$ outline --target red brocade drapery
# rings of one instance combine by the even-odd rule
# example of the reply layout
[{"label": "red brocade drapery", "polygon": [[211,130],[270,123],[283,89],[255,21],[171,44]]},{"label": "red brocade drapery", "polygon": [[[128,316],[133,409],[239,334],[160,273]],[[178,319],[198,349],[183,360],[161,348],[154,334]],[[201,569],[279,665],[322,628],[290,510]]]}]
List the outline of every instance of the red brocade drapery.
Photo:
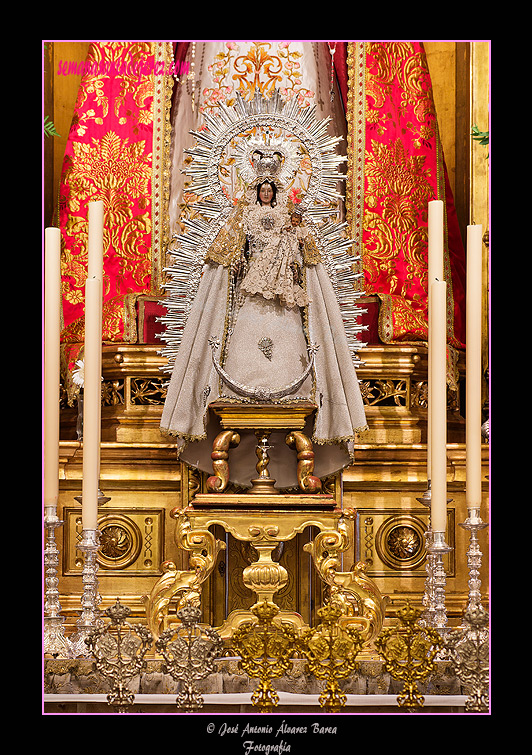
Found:
[{"label": "red brocade drapery", "polygon": [[[336,48],[335,61],[340,92],[348,94],[344,101],[348,126],[348,173],[346,200],[352,234],[362,252],[365,293],[380,298],[379,337],[384,343],[426,341],[428,336],[427,295],[428,260],[428,202],[437,199],[444,202],[444,273],[448,286],[447,324],[449,347],[462,348],[465,340],[465,255],[442,151],[433,98],[431,81],[423,44],[415,42],[349,42]],[[343,85],[347,69],[348,86]]]},{"label": "red brocade drapery", "polygon": [[59,224],[62,234],[63,353],[68,373],[84,344],[84,288],[87,274],[88,202],[102,200],[104,205],[104,246],[102,341],[136,342],[137,338],[137,297],[159,293],[161,262],[161,243],[166,213],[161,173],[166,147],[164,131],[166,110],[173,80],[167,69],[173,58],[172,44],[151,42],[133,43],[111,42],[90,44],[65,151],[59,194]]}]

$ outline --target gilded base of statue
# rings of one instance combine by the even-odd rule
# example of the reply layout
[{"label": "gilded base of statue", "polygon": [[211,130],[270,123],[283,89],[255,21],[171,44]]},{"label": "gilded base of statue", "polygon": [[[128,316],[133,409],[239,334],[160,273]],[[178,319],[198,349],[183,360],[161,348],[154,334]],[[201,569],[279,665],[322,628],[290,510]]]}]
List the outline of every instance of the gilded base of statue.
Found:
[{"label": "gilded base of statue", "polygon": [[222,497],[216,493],[196,493],[192,503],[194,510],[212,509],[223,510],[241,509],[266,510],[276,509],[282,511],[301,510],[302,498],[307,512],[316,511],[331,511],[337,508],[337,503],[335,497],[329,494],[309,494],[304,496],[296,493],[287,493],[275,489],[274,493],[261,492],[260,497],[255,493],[248,491],[244,494],[240,493],[224,493]]},{"label": "gilded base of statue", "polygon": [[[242,569],[242,583],[256,598],[250,607],[231,611],[216,630],[229,646],[232,636],[243,623],[255,620],[252,607],[264,603],[276,605],[276,595],[289,583],[289,572],[272,556],[286,543],[310,527],[317,534],[302,547],[310,554],[318,576],[326,586],[329,597],[341,610],[340,624],[357,628],[366,644],[378,635],[384,621],[385,602],[376,585],[365,573],[366,565],[359,561],[347,572],[341,571],[342,555],[351,545],[348,522],[356,514],[352,510],[339,508],[339,502],[333,494],[322,492],[322,481],[314,475],[314,455],[311,442],[303,431],[307,421],[317,407],[312,402],[304,401],[292,404],[257,404],[214,402],[209,407],[219,417],[221,429],[213,444],[212,458],[214,474],[206,480],[205,490],[183,486],[181,506],[175,508],[171,515],[176,521],[175,543],[189,554],[189,570],[178,570],[173,560],[162,565],[164,573],[145,600],[148,626],[157,638],[185,605],[200,605],[203,585],[213,571],[220,551],[226,549],[226,542],[212,533],[219,528],[236,540],[250,545],[258,557]],[[229,485],[229,451],[240,443],[240,433],[252,431],[256,437],[257,475],[246,492],[233,492]],[[296,450],[298,490],[291,493],[277,489],[268,469],[269,436],[273,431],[285,433],[286,453]],[[300,614],[277,607],[279,620],[299,633],[307,626]]]},{"label": "gilded base of statue", "polygon": [[207,479],[207,490],[211,493],[221,493],[226,490],[230,477],[229,451],[240,443],[239,431],[254,430],[257,439],[256,454],[258,460],[256,465],[257,477],[252,479],[249,495],[275,495],[280,493],[275,486],[276,480],[270,476],[268,451],[271,447],[268,443],[270,435],[273,431],[286,431],[285,441],[288,447],[296,450],[297,475],[298,487],[301,492],[313,494],[321,492],[321,480],[314,475],[314,454],[311,441],[303,432],[307,419],[316,409],[316,404],[304,401],[291,405],[277,404],[260,405],[219,401],[211,403],[210,408],[219,418],[222,429],[213,442],[212,455],[213,475]]},{"label": "gilded base of statue", "polygon": [[[197,494],[186,508],[176,508],[171,514],[176,521],[176,545],[189,552],[190,570],[178,570],[173,562],[166,562],[164,573],[145,600],[148,625],[156,638],[173,621],[173,617],[184,605],[200,605],[202,586],[214,569],[219,552],[225,549],[225,543],[210,532],[214,525],[219,525],[236,539],[251,544],[259,557],[244,569],[242,575],[244,585],[256,595],[255,605],[264,601],[275,604],[276,594],[287,584],[288,574],[285,568],[271,557],[275,549],[310,526],[319,529],[316,537],[303,548],[310,553],[319,577],[327,585],[331,600],[342,608],[341,624],[359,629],[366,644],[380,633],[385,613],[385,600],[374,583],[365,573],[365,564],[358,562],[349,572],[340,571],[341,555],[350,545],[347,520],[355,515],[353,511],[338,509],[332,496],[283,495],[261,496],[250,494]],[[216,630],[229,645],[233,634],[243,623],[253,618],[252,607],[231,612]],[[300,633],[307,626],[298,612],[279,610],[279,619]]]}]

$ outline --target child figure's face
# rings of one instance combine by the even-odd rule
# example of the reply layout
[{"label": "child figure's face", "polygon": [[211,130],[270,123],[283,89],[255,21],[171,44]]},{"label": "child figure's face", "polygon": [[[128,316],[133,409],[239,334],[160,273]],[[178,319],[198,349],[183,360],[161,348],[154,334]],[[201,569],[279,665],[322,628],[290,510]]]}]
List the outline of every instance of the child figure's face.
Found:
[{"label": "child figure's face", "polygon": [[295,213],[291,215],[291,222],[292,226],[299,226],[301,223],[302,217],[298,214]]}]

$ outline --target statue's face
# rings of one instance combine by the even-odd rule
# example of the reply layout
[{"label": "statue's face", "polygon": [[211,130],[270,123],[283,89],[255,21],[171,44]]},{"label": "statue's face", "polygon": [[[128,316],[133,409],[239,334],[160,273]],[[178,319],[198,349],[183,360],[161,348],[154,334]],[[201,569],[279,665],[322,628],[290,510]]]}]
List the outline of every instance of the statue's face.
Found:
[{"label": "statue's face", "polygon": [[267,184],[263,184],[260,189],[259,193],[259,197],[262,203],[268,205],[270,204],[273,197],[273,191],[271,185]]}]

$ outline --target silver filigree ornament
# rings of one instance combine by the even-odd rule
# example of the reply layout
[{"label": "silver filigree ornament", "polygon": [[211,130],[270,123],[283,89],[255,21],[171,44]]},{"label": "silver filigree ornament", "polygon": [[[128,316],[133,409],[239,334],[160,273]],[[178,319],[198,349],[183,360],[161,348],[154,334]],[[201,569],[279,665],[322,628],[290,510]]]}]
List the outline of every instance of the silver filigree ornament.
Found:
[{"label": "silver filigree ornament", "polygon": [[269,361],[271,361],[273,353],[273,342],[271,338],[267,337],[262,337],[258,343],[258,347],[260,350]]},{"label": "silver filigree ornament", "polygon": [[187,605],[178,611],[177,615],[181,623],[164,631],[156,642],[156,649],[163,656],[165,663],[165,670],[177,681],[181,682],[182,687],[176,699],[177,706],[188,711],[193,711],[203,707],[204,701],[202,695],[196,688],[194,683],[208,676],[216,671],[215,659],[223,653],[223,641],[219,635],[214,629],[200,625],[201,611],[197,606]]},{"label": "silver filigree ornament", "polygon": [[243,398],[250,399],[259,403],[267,403],[277,401],[296,392],[301,386],[310,374],[314,365],[315,357],[319,347],[318,345],[310,345],[307,350],[309,356],[309,360],[307,365],[300,376],[290,383],[276,388],[271,388],[259,386],[249,386],[241,383],[233,379],[223,368],[220,364],[216,356],[216,352],[219,347],[219,340],[212,338],[208,340],[212,350],[212,358],[213,364],[217,372],[225,384],[235,393]]},{"label": "silver filigree ornament", "polygon": [[167,310],[167,315],[158,319],[166,327],[161,337],[166,344],[159,353],[168,360],[161,370],[171,373],[192,303],[196,295],[207,252],[234,209],[232,198],[226,196],[219,174],[219,168],[225,148],[231,143],[235,152],[235,162],[241,178],[248,185],[267,173],[275,173],[275,180],[281,185],[291,180],[303,153],[310,165],[310,175],[306,192],[298,206],[299,211],[305,214],[306,223],[315,240],[335,291],[343,318],[350,351],[355,363],[360,363],[356,352],[366,344],[359,341],[359,334],[368,327],[359,323],[359,318],[366,310],[356,302],[365,292],[356,288],[364,273],[356,271],[361,258],[353,253],[353,242],[346,234],[347,224],[337,220],[337,201],[343,198],[337,187],[345,177],[338,168],[348,159],[335,151],[343,137],[330,136],[328,132],[330,117],[318,119],[316,105],[301,107],[296,98],[284,102],[278,89],[269,98],[257,91],[252,99],[246,101],[238,92],[233,107],[220,102],[215,114],[204,113],[202,127],[190,132],[195,140],[194,146],[184,151],[192,159],[185,171],[191,180],[188,190],[200,198],[194,205],[195,217],[183,219],[184,232],[175,236],[168,250],[173,262],[165,271],[168,275],[165,298],[160,302]]},{"label": "silver filigree ornament", "polygon": [[488,614],[479,603],[466,608],[464,612],[465,627],[449,631],[446,635],[444,643],[446,657],[450,662],[455,673],[469,693],[465,706],[467,712],[489,712],[489,618]]},{"label": "silver filigree ornament", "polygon": [[301,152],[298,143],[289,138],[274,137],[267,131],[257,136],[253,135],[237,144],[235,159],[238,173],[246,185],[253,185],[263,180],[274,180],[278,188],[284,188],[296,174],[301,157]]},{"label": "silver filigree ornament", "polygon": [[116,603],[103,613],[111,619],[108,624],[99,626],[96,630],[88,635],[85,641],[95,660],[94,666],[96,671],[110,681],[110,691],[107,696],[108,703],[117,709],[119,713],[124,713],[134,704],[135,694],[127,685],[146,668],[145,654],[152,647],[153,638],[148,628],[143,625],[131,625],[126,620],[131,610],[117,599]]}]

